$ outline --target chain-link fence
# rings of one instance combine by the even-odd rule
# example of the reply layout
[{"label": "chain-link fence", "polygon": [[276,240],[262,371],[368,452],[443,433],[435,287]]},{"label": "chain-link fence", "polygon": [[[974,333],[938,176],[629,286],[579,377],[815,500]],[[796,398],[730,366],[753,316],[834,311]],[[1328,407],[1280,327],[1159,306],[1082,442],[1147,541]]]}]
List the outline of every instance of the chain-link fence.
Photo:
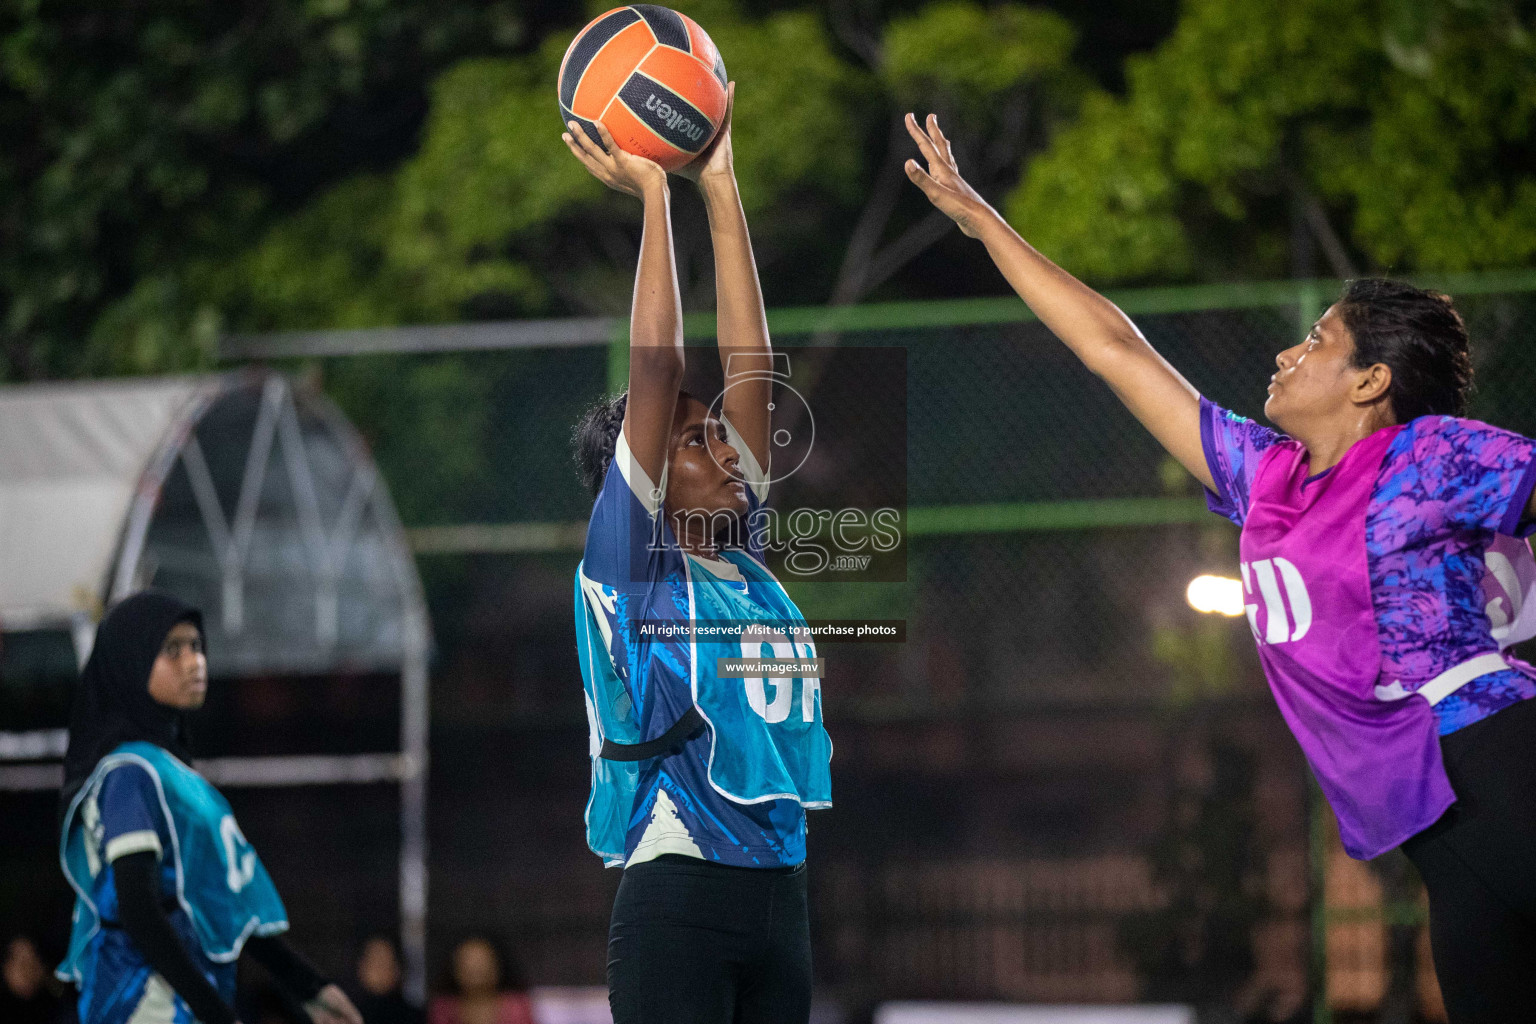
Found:
[{"label": "chain-link fence", "polygon": [[[905,582],[820,577],[788,585],[808,618],[906,620],[904,644],[827,644],[826,716],[834,741],[834,810],[812,815],[809,834],[818,984],[851,1012],[895,998],[1188,1002],[1254,1021],[1375,1012],[1394,986],[1409,986],[1422,1020],[1440,1013],[1423,942],[1421,898],[1393,863],[1356,865],[1344,858],[1311,797],[1303,760],[1269,699],[1245,621],[1200,615],[1186,604],[1185,586],[1200,573],[1235,575],[1237,530],[1205,510],[1198,486],[1016,300],[968,301],[774,312],[774,342],[794,358],[791,379],[817,416],[816,460],[774,499],[818,507],[900,499]],[[585,406],[624,380],[623,325],[552,326],[548,346],[525,324],[516,348],[444,355],[370,342],[366,356],[316,360],[322,380],[359,423],[375,423],[375,454],[411,526],[440,649],[433,680],[430,926],[435,953],[469,928],[507,933],[536,984],[602,984],[608,908],[617,879],[583,848],[587,746],[572,632],[571,582],[590,505],[570,462],[569,431]],[[1331,282],[1136,291],[1115,296],[1161,352],[1213,401],[1257,417],[1275,353],[1297,340],[1338,288]],[[1445,279],[1471,327],[1479,383],[1473,415],[1536,435],[1536,271]],[[472,489],[413,505],[410,488],[464,453],[396,439],[386,415],[363,405],[372,382],[431,375],[450,360],[473,381],[483,405],[442,414],[474,416],[484,449]],[[325,889],[295,861],[288,887],[296,927],[329,911],[301,894]],[[900,353],[903,401],[893,398],[890,363],[876,375],[857,350]],[[712,362],[712,318],[689,317],[690,357]],[[460,523],[425,522],[412,508],[448,508]],[[432,348],[454,350],[452,328],[435,331]],[[322,960],[340,970],[343,936]],[[470,348],[496,348],[481,324]]]},{"label": "chain-link fence", "polygon": [[[1353,865],[1321,831],[1301,758],[1268,698],[1244,621],[1200,616],[1185,603],[1185,585],[1199,573],[1234,574],[1237,530],[1205,512],[1198,486],[1016,301],[983,300],[774,314],[774,344],[794,355],[794,381],[818,416],[817,454],[838,484],[900,471],[858,423],[889,419],[849,349],[905,353],[905,583],[812,580],[789,586],[809,618],[906,619],[905,644],[830,646],[824,694],[835,753],[836,809],[811,821],[819,979],[849,1007],[900,997],[1082,1001],[1181,1000],[1259,1020],[1374,1011],[1398,984],[1425,1020],[1440,1014],[1422,930],[1421,899],[1392,864]],[[563,441],[580,408],[623,380],[622,332],[611,345],[477,355],[490,377],[502,489],[480,525],[416,531],[444,651],[434,712],[439,736],[526,735],[567,768],[507,792],[507,813],[562,841],[520,850],[515,872],[460,856],[454,825],[434,849],[435,927],[469,926],[473,894],[493,890],[520,933],[535,977],[600,982],[608,885],[580,859],[578,800],[585,781],[580,701],[569,645],[569,587],[586,506]],[[1336,292],[1334,283],[1309,283],[1133,292],[1117,297],[1153,343],[1207,397],[1257,417],[1275,354],[1299,338]],[[1472,414],[1523,433],[1536,432],[1536,273],[1433,281],[1455,295],[1473,336],[1479,383]],[[475,771],[439,753],[442,814],[473,820],[472,799],[448,791]],[[526,898],[532,878],[571,877],[572,899]],[[690,356],[711,363],[711,322],[690,317]],[[791,481],[780,495],[793,504],[817,484]],[[1419,929],[1407,948],[1392,927]]]}]

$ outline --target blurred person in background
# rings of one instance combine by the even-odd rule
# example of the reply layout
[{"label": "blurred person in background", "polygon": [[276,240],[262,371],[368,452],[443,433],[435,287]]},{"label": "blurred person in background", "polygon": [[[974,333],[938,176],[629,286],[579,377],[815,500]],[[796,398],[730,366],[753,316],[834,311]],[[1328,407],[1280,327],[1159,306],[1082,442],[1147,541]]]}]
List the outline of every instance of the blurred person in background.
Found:
[{"label": "blurred person in background", "polygon": [[907,176],[968,235],[981,239],[1004,276],[1039,318],[1206,489],[1208,506],[1238,525],[1244,605],[1273,695],[1335,813],[1346,853],[1364,861],[1401,846],[1427,886],[1433,959],[1451,1024],[1509,1024],[1536,1019],[1536,699],[1536,668],[1503,653],[1506,646],[1536,634],[1536,562],[1525,540],[1536,527],[1536,441],[1463,416],[1473,374],[1467,327],[1448,296],[1387,279],[1352,280],[1301,341],[1277,355],[1264,410],[1277,432],[1211,403],[1156,352],[1124,312],[1031,248],[964,180],[934,114],[923,128],[910,113],[906,125],[928,167],[908,159]]},{"label": "blurred person in background", "polygon": [[442,993],[431,1000],[428,1017],[429,1024],[535,1024],[531,1001],[520,965],[505,952],[500,942],[487,935],[475,934],[463,938],[453,949]]},{"label": "blurred person in background", "polygon": [[402,991],[402,967],[395,941],[382,933],[369,937],[363,944],[356,967],[356,988],[354,1001],[366,1024],[423,1024],[425,1015],[422,1009],[407,1000]]},{"label": "blurred person in background", "polygon": [[183,716],[204,704],[208,682],[201,613],[170,594],[148,590],[123,599],[104,618],[73,698],[62,801],[61,863],[77,897],[70,948],[57,976],[78,985],[80,1024],[235,1024],[236,960],[248,951],[304,1010],[312,1024],[363,1024],[356,1010],[338,987],[326,981],[279,936],[288,928],[286,913],[266,870],[240,830],[223,796],[191,767]]},{"label": "blurred person in background", "polygon": [[6,944],[3,967],[0,971],[0,1021],[4,1024],[61,1024],[66,1018],[63,1004],[56,990],[57,986],[49,977],[44,961],[34,940],[27,935],[16,935]]},{"label": "blurred person in background", "polygon": [[[820,678],[797,669],[742,679],[718,674],[724,658],[816,658],[803,615],[763,561],[775,368],[752,248],[734,174],[731,143],[732,83],[723,122],[709,147],[680,173],[697,181],[707,212],[715,258],[719,348],[727,388],[709,405],[681,390],[685,369],[667,175],[658,164],[620,150],[600,122],[601,148],[573,121],[565,143],[600,182],[643,201],[643,234],[632,307],[628,391],[589,410],[575,431],[577,463],[594,502],[574,589],[575,622],[590,731],[592,786],[586,814],[589,847],[610,866],[624,866],[608,932],[608,985],[614,1024],[802,1024],[809,1019],[813,984],[806,860],[806,810],[830,806],[830,740],[822,723]],[[708,640],[690,633],[690,622],[729,623]],[[662,624],[669,635],[643,635],[641,622]]]}]

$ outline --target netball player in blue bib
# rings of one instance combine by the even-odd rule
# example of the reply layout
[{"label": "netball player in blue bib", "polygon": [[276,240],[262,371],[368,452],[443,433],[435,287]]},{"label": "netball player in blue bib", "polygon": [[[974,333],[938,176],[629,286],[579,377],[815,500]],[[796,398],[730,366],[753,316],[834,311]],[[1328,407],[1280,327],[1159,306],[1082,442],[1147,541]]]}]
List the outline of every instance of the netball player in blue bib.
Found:
[{"label": "netball player in blue bib", "polygon": [[[717,412],[680,391],[684,368],[679,298],[671,244],[668,181],[659,165],[620,151],[603,130],[606,153],[575,128],[564,138],[578,158],[605,184],[644,201],[644,228],[631,322],[629,390],[591,410],[576,431],[578,462],[596,499],[574,590],[577,637],[591,731],[592,791],[586,814],[589,846],[609,864],[625,866],[611,921],[608,972],[615,1024],[794,1024],[810,1017],[811,969],[805,869],[805,810],[830,805],[830,742],[822,725],[819,679],[794,675],[729,678],[718,674],[720,658],[814,658],[815,645],[793,627],[804,618],[763,562],[759,511],[768,493],[771,380],[766,374],[772,359],[754,261],[732,170],[728,115],[712,148],[687,170],[705,197],[715,252],[720,346],[728,383]],[[764,635],[743,634],[750,622],[773,627]]]},{"label": "netball player in blue bib", "polygon": [[57,974],[78,986],[81,1024],[234,1024],[235,963],[244,950],[261,962],[315,1024],[361,1024],[361,1018],[340,989],[322,978],[279,937],[288,927],[284,908],[262,863],[242,834],[224,798],[190,766],[181,714],[202,705],[208,684],[199,612],[168,594],[148,590],[123,600],[104,618],[74,698],[62,798],[61,864],[77,896],[69,951]]}]

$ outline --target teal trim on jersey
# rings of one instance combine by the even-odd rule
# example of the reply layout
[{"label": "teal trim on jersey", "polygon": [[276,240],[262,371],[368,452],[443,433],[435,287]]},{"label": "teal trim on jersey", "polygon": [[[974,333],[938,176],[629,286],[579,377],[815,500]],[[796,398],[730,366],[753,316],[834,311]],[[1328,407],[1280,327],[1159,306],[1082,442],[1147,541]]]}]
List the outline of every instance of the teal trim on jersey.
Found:
[{"label": "teal trim on jersey", "polygon": [[640,741],[639,722],[625,687],[613,667],[600,628],[581,590],[583,561],[576,571],[574,597],[579,658],[589,730],[589,754],[591,762],[591,789],[584,815],[589,848],[601,857],[607,867],[624,865],[626,833],[638,785],[639,763],[610,761],[598,756],[604,739],[629,745]]},{"label": "teal trim on jersey", "polygon": [[171,857],[175,870],[177,903],[187,912],[205,957],[220,964],[235,961],[250,934],[272,935],[287,930],[286,911],[264,866],[240,831],[224,797],[196,771],[160,747],[140,741],[122,744],[102,759],[70,805],[61,831],[60,862],[76,897],[69,953],[56,972],[61,979],[79,984],[91,941],[101,928],[100,916],[92,896],[99,873],[104,869],[101,828],[95,804],[107,772],[129,762],[145,769],[153,780],[171,833],[171,848],[162,854]]}]

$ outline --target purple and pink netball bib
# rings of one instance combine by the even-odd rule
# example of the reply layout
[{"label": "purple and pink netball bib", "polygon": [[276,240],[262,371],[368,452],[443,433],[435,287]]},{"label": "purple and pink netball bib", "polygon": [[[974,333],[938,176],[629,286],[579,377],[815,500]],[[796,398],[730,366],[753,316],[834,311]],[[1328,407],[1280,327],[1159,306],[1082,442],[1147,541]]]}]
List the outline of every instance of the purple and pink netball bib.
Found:
[{"label": "purple and pink netball bib", "polygon": [[1344,846],[1357,859],[1379,855],[1433,822],[1455,800],[1440,761],[1438,738],[1524,699],[1536,698],[1536,670],[1505,653],[1512,644],[1536,635],[1536,561],[1522,535],[1532,532],[1523,516],[1536,482],[1536,442],[1479,422],[1451,417],[1424,417],[1360,440],[1332,470],[1309,478],[1306,452],[1296,442],[1201,399],[1201,437],[1215,489],[1207,495],[1210,508],[1242,526],[1242,574],[1247,612],[1271,688],[1339,819]]},{"label": "purple and pink netball bib", "polygon": [[1333,470],[1308,482],[1306,451],[1299,443],[1284,439],[1264,453],[1255,476],[1239,549],[1247,612],[1267,678],[1282,714],[1300,743],[1338,820],[1343,844],[1352,857],[1367,859],[1389,850],[1437,820],[1456,799],[1443,769],[1433,709],[1427,701],[1415,698],[1384,700],[1376,694],[1382,662],[1366,557],[1365,517],[1382,458],[1401,427],[1383,429],[1355,444]]}]

